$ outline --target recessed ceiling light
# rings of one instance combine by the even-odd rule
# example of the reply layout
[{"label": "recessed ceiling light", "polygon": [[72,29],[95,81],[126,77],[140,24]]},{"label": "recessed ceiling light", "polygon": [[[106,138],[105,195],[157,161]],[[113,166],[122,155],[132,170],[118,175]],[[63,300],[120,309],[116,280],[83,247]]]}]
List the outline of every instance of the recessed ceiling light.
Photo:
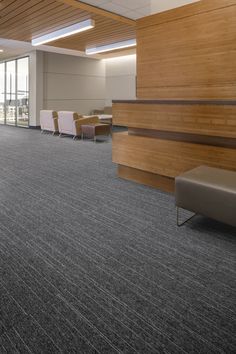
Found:
[{"label": "recessed ceiling light", "polygon": [[102,46],[87,48],[86,50],[86,54],[89,55],[95,54],[112,51],[114,50],[121,49],[125,48],[132,47],[136,46],[136,39],[132,39],[126,41],[118,42]]},{"label": "recessed ceiling light", "polygon": [[95,24],[94,20],[89,19],[67,27],[61,29],[42,36],[34,39],[32,39],[32,45],[35,46],[41,45],[59,39],[75,34],[94,28]]}]

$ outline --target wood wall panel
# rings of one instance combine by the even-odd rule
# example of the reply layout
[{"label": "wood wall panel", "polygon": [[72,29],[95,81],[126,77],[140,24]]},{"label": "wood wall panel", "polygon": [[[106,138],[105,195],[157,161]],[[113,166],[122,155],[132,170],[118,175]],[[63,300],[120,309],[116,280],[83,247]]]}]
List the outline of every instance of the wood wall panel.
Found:
[{"label": "wood wall panel", "polygon": [[236,138],[236,105],[199,104],[171,104],[167,102],[166,104],[150,103],[128,103],[123,102],[119,103],[113,103],[113,124],[135,128],[149,129],[196,134],[208,135],[233,138]]},{"label": "wood wall panel", "polygon": [[[128,133],[113,134],[113,161],[119,164],[118,172],[120,176],[154,186],[158,185],[162,189],[166,188],[166,181],[171,189],[170,178],[173,184],[173,178],[184,172],[200,165],[207,165],[232,170],[236,170],[236,61],[236,0],[202,0],[202,1],[138,20],[137,33],[137,96],[139,100],[131,102],[113,102],[113,124],[129,126]],[[159,181],[160,174],[166,178]]]},{"label": "wood wall panel", "polygon": [[191,99],[205,98],[214,99],[235,98],[236,84],[236,1],[216,1],[203,0],[203,1],[174,10],[169,11],[163,15],[159,14],[138,21],[137,40],[137,97],[142,98],[164,98]]},{"label": "wood wall panel", "polygon": [[236,170],[236,151],[235,149],[212,146],[160,139],[130,135],[126,132],[124,133],[117,133],[113,134],[113,162],[118,164],[168,177],[172,177],[173,178],[186,171],[201,165],[206,165],[214,167],[224,168],[230,170]]},{"label": "wood wall panel", "polygon": [[167,192],[173,193],[175,189],[175,180],[172,178],[159,175],[145,171],[140,170],[133,168],[121,165],[118,165],[118,176],[124,179],[130,180],[156,188],[161,189]]}]

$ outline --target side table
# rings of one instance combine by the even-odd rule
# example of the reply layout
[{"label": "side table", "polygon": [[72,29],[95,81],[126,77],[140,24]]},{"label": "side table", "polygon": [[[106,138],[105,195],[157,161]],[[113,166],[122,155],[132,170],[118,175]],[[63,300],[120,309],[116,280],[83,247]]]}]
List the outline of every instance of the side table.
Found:
[{"label": "side table", "polygon": [[103,135],[107,136],[111,135],[111,126],[108,124],[103,124],[97,123],[99,124],[81,125],[81,139],[88,138],[95,140],[93,141],[96,142],[96,140],[97,136],[101,136]]}]

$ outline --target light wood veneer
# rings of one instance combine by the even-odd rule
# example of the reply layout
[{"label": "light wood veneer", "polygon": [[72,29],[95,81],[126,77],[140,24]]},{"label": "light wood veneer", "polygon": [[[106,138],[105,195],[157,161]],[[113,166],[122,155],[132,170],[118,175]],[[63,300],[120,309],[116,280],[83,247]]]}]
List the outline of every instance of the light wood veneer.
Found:
[{"label": "light wood veneer", "polygon": [[137,98],[166,98],[191,99],[203,98],[220,99],[225,98],[234,99],[236,90],[236,43],[235,39],[236,29],[236,0],[213,0],[205,0],[160,14],[154,15],[137,21],[138,25],[137,34]]},{"label": "light wood veneer", "polygon": [[167,101],[166,104],[150,103],[113,103],[113,124],[135,128],[149,129],[176,132],[217,136],[223,137],[236,138],[236,105],[196,104],[172,104]]},{"label": "light wood veneer", "polygon": [[197,166],[204,165],[232,170],[236,170],[236,149],[232,148],[226,148],[193,143],[176,141],[131,135],[128,135],[128,131],[123,133],[113,133],[113,162],[118,164],[153,173],[160,175],[174,178],[180,174]]}]

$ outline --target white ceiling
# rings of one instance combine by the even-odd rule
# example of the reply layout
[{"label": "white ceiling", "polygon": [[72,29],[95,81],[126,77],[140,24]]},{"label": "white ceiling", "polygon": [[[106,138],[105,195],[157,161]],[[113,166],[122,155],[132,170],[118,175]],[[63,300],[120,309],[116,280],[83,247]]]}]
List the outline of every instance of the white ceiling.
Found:
[{"label": "white ceiling", "polygon": [[83,2],[90,4],[118,14],[135,20],[155,13],[161,12],[178,7],[195,2],[199,1],[201,0],[83,0]]},{"label": "white ceiling", "polygon": [[[0,38],[0,49],[3,49],[3,52],[0,52],[0,62],[6,59],[22,56],[36,50],[36,48],[33,46],[28,42],[4,39],[5,38]],[[55,52],[60,54],[64,54],[76,56],[87,56],[84,52],[56,47],[44,45],[42,45],[37,47],[37,51],[38,50],[50,52]],[[93,58],[100,58],[100,56],[93,56]]]}]

